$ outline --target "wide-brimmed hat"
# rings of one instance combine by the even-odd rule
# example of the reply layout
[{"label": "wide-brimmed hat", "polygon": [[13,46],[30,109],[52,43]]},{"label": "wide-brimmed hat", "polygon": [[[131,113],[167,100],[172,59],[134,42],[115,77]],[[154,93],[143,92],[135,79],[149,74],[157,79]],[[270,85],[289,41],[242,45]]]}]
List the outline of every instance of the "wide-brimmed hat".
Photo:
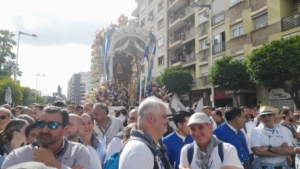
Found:
[{"label": "wide-brimmed hat", "polygon": [[280,113],[279,109],[275,108],[273,108],[275,118],[276,117],[284,117],[285,115]]},{"label": "wide-brimmed hat", "polygon": [[258,117],[265,114],[274,114],[274,108],[273,108],[269,106],[261,106],[259,110]]},{"label": "wide-brimmed hat", "polygon": [[195,124],[210,124],[212,123],[208,116],[204,113],[200,112],[201,113],[194,113],[189,119],[189,121],[187,125],[189,126]]}]

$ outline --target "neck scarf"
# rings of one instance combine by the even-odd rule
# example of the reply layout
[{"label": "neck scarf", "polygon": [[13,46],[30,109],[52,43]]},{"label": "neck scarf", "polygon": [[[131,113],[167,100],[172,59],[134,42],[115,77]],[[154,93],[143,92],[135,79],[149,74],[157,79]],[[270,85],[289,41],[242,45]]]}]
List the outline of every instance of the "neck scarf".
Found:
[{"label": "neck scarf", "polygon": [[210,142],[207,148],[205,153],[202,152],[196,142],[194,141],[195,146],[194,147],[195,149],[193,150],[197,152],[198,159],[200,160],[200,163],[199,163],[201,167],[201,169],[209,169],[211,168],[211,164],[209,164],[209,160],[212,152],[215,147],[219,145],[218,144],[222,143],[222,141],[221,141],[214,135],[212,135]]}]

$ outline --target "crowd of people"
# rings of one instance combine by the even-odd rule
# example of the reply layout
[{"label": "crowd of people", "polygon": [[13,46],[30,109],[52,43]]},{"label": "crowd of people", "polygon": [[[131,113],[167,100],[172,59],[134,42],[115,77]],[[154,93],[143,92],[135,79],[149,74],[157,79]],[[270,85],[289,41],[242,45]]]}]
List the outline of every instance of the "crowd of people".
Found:
[{"label": "crowd of people", "polygon": [[[300,110],[295,111],[288,107],[276,108],[268,106],[259,106],[252,108],[244,106],[240,107],[221,107],[217,109],[207,106],[203,107],[201,112],[195,112],[197,103],[188,111],[177,111],[166,106],[161,100],[153,98],[147,98],[137,107],[123,108],[112,113],[108,106],[104,103],[87,103],[83,105],[72,104],[67,105],[61,100],[56,101],[51,105],[41,105],[33,103],[26,107],[20,105],[15,107],[5,104],[0,107],[0,165],[2,169],[17,168],[46,168],[69,169],[157,169],[251,169],[300,169],[300,128],[298,124]],[[175,127],[170,127],[170,120],[174,123]],[[166,114],[170,108],[173,115]]]}]

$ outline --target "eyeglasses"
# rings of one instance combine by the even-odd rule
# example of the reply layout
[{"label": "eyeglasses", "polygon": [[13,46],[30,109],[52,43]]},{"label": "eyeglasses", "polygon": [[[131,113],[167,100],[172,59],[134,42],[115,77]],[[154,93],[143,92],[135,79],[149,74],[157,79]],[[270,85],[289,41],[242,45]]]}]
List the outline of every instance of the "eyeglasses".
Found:
[{"label": "eyeglasses", "polygon": [[5,119],[9,116],[5,115],[2,115],[1,117],[0,115],[0,119],[4,120]]},{"label": "eyeglasses", "polygon": [[48,128],[52,130],[56,130],[59,126],[59,125],[66,126],[62,123],[50,121],[48,122],[43,121],[39,121],[36,123],[36,127],[39,129],[42,129],[43,128],[47,125]]},{"label": "eyeglasses", "polygon": [[271,117],[274,115],[272,114],[262,114],[264,115],[259,115],[264,118],[267,117],[265,116]]}]

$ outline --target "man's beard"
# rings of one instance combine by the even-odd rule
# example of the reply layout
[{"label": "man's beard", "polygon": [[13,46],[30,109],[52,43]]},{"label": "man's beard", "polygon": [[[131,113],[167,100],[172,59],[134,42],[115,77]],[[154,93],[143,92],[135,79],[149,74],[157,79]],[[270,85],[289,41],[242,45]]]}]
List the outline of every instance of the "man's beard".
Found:
[{"label": "man's beard", "polygon": [[62,138],[60,137],[54,137],[50,134],[52,133],[42,133],[42,132],[38,134],[36,138],[37,141],[43,146],[48,146],[56,142],[60,139]]},{"label": "man's beard", "polygon": [[79,136],[79,131],[75,132],[77,133],[68,133],[69,135],[67,137],[68,140],[72,140]]},{"label": "man's beard", "polygon": [[289,121],[289,122],[293,123],[294,121],[294,120],[290,118]]}]

